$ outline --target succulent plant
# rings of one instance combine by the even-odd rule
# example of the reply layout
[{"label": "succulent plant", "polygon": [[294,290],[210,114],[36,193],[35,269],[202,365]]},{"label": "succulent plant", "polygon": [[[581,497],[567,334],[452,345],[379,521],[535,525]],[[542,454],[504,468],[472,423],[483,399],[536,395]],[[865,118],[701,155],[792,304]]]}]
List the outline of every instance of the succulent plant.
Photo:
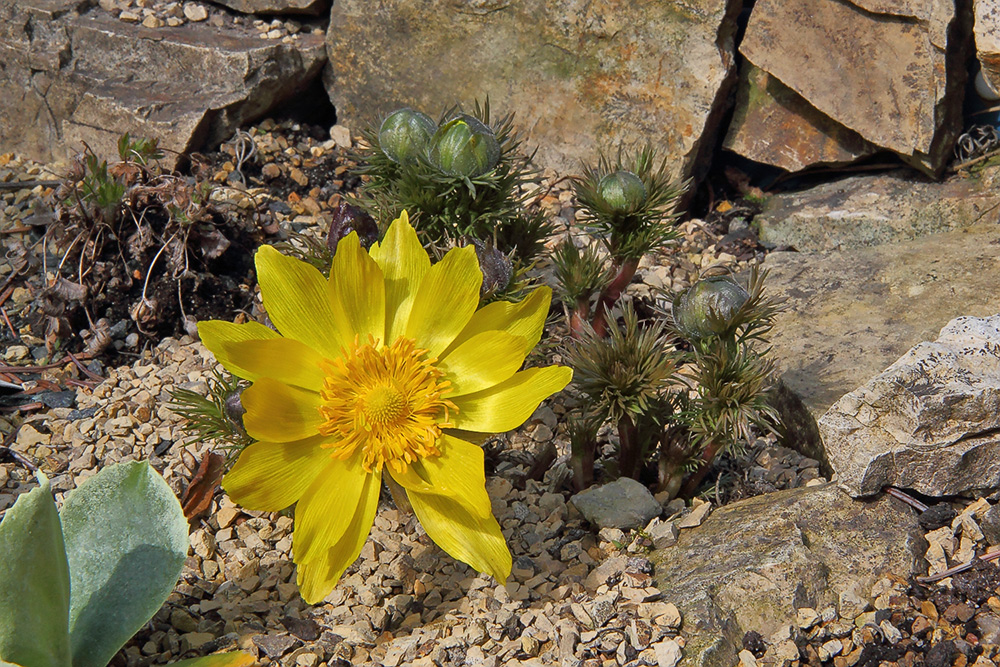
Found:
[{"label": "succulent plant", "polygon": [[492,170],[497,164],[500,158],[500,145],[492,129],[474,117],[466,114],[460,114],[440,126],[431,138],[428,148],[428,160],[436,167],[446,174],[470,178],[482,175]]},{"label": "succulent plant", "polygon": [[713,276],[699,281],[675,297],[673,304],[673,316],[677,329],[686,337],[693,340],[724,334],[732,325],[734,316],[750,298],[749,292],[728,276]]},{"label": "succulent plant", "polygon": [[611,210],[620,213],[628,213],[639,209],[646,203],[647,197],[646,187],[641,179],[631,171],[623,170],[618,170],[603,177],[598,184],[598,193]]},{"label": "succulent plant", "polygon": [[434,134],[437,127],[434,121],[424,113],[408,108],[402,108],[391,113],[383,121],[378,132],[378,142],[382,152],[394,162],[398,164],[414,164],[423,153],[430,139]]},{"label": "succulent plant", "polygon": [[[4,567],[0,569],[0,665],[12,664],[27,667],[105,667],[125,642],[151,618],[174,588],[188,552],[188,525],[176,496],[161,476],[145,462],[123,462],[106,467],[70,492],[58,513],[48,479],[39,471],[39,487],[20,496],[0,524],[0,551],[4,556]],[[242,652],[181,661],[185,667],[248,667],[254,658]]]}]

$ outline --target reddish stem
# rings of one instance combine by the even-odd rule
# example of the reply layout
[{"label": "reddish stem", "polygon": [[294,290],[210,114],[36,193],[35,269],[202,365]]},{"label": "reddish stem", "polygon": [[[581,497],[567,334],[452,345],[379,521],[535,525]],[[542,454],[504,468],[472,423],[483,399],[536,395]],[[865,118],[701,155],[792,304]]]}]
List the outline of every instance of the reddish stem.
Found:
[{"label": "reddish stem", "polygon": [[599,298],[592,322],[596,336],[603,337],[607,329],[607,313],[619,299],[622,293],[633,278],[638,267],[638,259],[626,259],[621,265],[615,277],[602,292]]},{"label": "reddish stem", "polygon": [[698,468],[689,475],[681,490],[680,495],[684,497],[689,497],[693,496],[704,479],[711,467],[711,463],[723,447],[723,442],[719,440],[714,440],[706,446],[701,455],[701,461]]},{"label": "reddish stem", "polygon": [[572,335],[575,339],[580,339],[584,332],[585,325],[590,313],[589,296],[577,299],[577,304],[570,317],[569,329]]}]

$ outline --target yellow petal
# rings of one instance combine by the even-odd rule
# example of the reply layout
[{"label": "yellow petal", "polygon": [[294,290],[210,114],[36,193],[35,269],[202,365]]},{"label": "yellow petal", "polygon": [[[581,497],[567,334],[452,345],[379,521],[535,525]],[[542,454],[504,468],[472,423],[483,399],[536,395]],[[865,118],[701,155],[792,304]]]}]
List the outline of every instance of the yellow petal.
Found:
[{"label": "yellow petal", "polygon": [[451,382],[452,390],[448,395],[449,399],[462,395],[482,390],[495,385],[511,377],[521,366],[528,351],[523,338],[500,331],[485,331],[468,339],[462,344],[456,347],[435,364],[439,370],[443,371],[447,380]]},{"label": "yellow petal", "polygon": [[318,352],[330,358],[338,357],[342,348],[347,348],[354,339],[346,340],[339,337],[339,325],[328,294],[327,281],[317,269],[305,262],[283,255],[272,247],[264,245],[258,249],[255,259],[264,306],[270,319],[283,336],[301,341]]},{"label": "yellow petal", "polygon": [[420,459],[409,465],[403,473],[388,470],[392,478],[408,491],[445,496],[455,500],[473,516],[484,518],[491,515],[491,501],[485,489],[485,467],[483,450],[478,446],[450,435],[443,434],[438,441],[440,455]]},{"label": "yellow petal", "polygon": [[458,409],[452,418],[455,429],[497,433],[515,428],[523,423],[545,398],[563,389],[572,380],[572,368],[561,366],[551,366],[542,368],[532,368],[517,373],[504,382],[486,390],[452,399]]},{"label": "yellow petal", "polygon": [[420,283],[405,329],[405,335],[416,340],[419,347],[427,349],[432,357],[437,356],[447,348],[467,324],[478,306],[482,275],[474,248],[470,246],[450,250],[441,261],[431,267]]},{"label": "yellow petal", "polygon": [[318,435],[305,439],[289,442],[259,442],[250,445],[243,450],[237,462],[222,480],[222,486],[234,501],[247,509],[266,511],[278,511],[284,509],[297,501],[330,461],[330,450],[320,447],[328,437]]},{"label": "yellow petal", "polygon": [[229,363],[242,369],[244,379],[255,381],[263,377],[268,377],[284,383],[314,391],[318,391],[323,388],[325,376],[320,366],[323,357],[309,346],[294,339],[277,337],[272,339],[262,339],[219,343],[222,354]]},{"label": "yellow petal", "polygon": [[499,526],[492,514],[482,517],[473,515],[458,501],[445,496],[408,491],[408,495],[415,514],[431,539],[453,558],[466,563],[478,571],[489,574],[500,582],[505,582],[511,571],[512,559]]},{"label": "yellow petal", "polygon": [[382,243],[373,245],[370,251],[370,255],[382,269],[385,287],[386,327],[386,343],[390,343],[403,334],[418,287],[431,265],[428,255],[422,246],[415,231],[409,223],[407,212],[403,211],[398,219],[394,220],[388,229]]},{"label": "yellow petal", "polygon": [[379,493],[381,485],[380,473],[366,475],[365,484],[356,508],[343,510],[348,513],[354,512],[350,523],[339,540],[316,558],[305,562],[296,561],[298,569],[297,580],[303,599],[310,604],[316,604],[329,594],[347,568],[357,559],[371,529],[378,505]]},{"label": "yellow petal", "polygon": [[355,516],[355,511],[364,499],[364,492],[372,493],[367,485],[374,478],[376,488],[380,483],[380,473],[367,473],[362,466],[362,455],[356,454],[346,459],[332,459],[320,475],[302,496],[296,508],[293,542],[295,561],[299,563],[309,562],[322,556],[342,539]]},{"label": "yellow petal", "polygon": [[244,416],[244,425],[248,434],[255,439],[273,442],[284,442],[298,440],[317,434],[318,428],[323,421],[318,409],[321,399],[319,393],[294,387],[270,378],[265,377],[259,379],[242,393],[241,400],[246,412]]},{"label": "yellow petal", "polygon": [[253,373],[247,369],[233,362],[226,353],[224,346],[228,344],[256,340],[265,340],[281,338],[278,333],[260,323],[253,321],[242,324],[238,324],[216,320],[198,322],[198,332],[202,342],[208,350],[212,352],[222,366],[238,377],[245,379],[252,379]]},{"label": "yellow petal", "polygon": [[499,330],[525,338],[526,352],[531,350],[540,340],[550,304],[552,292],[549,287],[539,287],[534,290],[524,299],[517,303],[498,301],[489,304],[476,312],[443,356],[447,356],[453,349],[484,331]]},{"label": "yellow petal", "polygon": [[353,341],[357,335],[363,343],[369,335],[383,342],[385,337],[385,288],[382,270],[379,266],[360,245],[358,234],[354,231],[338,243],[330,274],[328,286],[332,309],[339,328],[339,339]]}]

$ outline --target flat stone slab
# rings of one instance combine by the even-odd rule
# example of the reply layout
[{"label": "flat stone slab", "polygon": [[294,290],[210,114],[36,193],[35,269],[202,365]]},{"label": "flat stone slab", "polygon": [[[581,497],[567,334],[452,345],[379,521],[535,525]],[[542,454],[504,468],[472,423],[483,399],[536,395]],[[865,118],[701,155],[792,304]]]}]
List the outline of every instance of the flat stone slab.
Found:
[{"label": "flat stone slab", "polygon": [[316,79],[326,59],[322,36],[301,32],[288,44],[266,39],[236,27],[218,28],[206,22],[154,29],[121,21],[89,3],[48,0],[0,0],[0,95],[0,146],[38,161],[50,161],[75,154],[86,144],[103,157],[116,156],[118,137],[127,131],[134,137],[158,138],[166,154],[162,164],[171,169],[179,154],[219,144],[244,123],[260,117]]},{"label": "flat stone slab", "polygon": [[831,483],[763,495],[716,509],[699,528],[681,532],[677,545],[652,552],[655,585],[682,611],[685,664],[691,667],[731,667],[737,664],[743,635],[752,629],[767,637],[783,626],[795,624],[797,607],[821,608],[838,604],[842,592],[867,598],[874,583],[889,572],[904,577],[912,573],[925,545],[914,511],[886,496],[874,501],[855,501]]},{"label": "flat stone slab", "polygon": [[779,194],[768,198],[763,212],[753,220],[763,242],[777,246],[790,246],[802,252],[857,248],[907,240],[928,234],[949,231],[987,222],[996,222],[1000,214],[1000,166],[989,166],[971,175],[953,176],[940,183],[919,177],[909,170],[900,170],[878,175],[855,176],[824,183],[806,190]]},{"label": "flat stone slab", "polygon": [[891,245],[856,249],[847,252],[811,253],[773,252],[763,265],[770,270],[767,285],[770,293],[787,299],[787,311],[778,316],[772,339],[774,357],[783,383],[800,398],[813,419],[819,419],[834,402],[876,376],[917,343],[934,339],[947,322],[962,315],[985,317],[996,313],[1000,304],[996,289],[1000,282],[1000,226],[989,224],[920,238]]},{"label": "flat stone slab", "polygon": [[853,496],[872,495],[886,485],[900,486],[930,496],[954,495],[969,491],[996,488],[1000,483],[1000,314],[989,318],[961,317],[947,324],[936,341],[919,343],[873,380],[837,401],[819,421],[819,429],[830,464],[837,473],[837,482]]}]

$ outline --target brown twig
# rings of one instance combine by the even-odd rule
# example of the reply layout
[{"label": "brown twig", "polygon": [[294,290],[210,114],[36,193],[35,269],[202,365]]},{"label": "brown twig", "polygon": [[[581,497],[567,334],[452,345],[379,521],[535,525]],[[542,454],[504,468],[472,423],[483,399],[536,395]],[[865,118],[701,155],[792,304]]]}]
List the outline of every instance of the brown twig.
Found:
[{"label": "brown twig", "polygon": [[888,486],[882,488],[884,493],[898,499],[914,508],[919,512],[923,512],[927,510],[928,506],[902,491],[894,487]]},{"label": "brown twig", "polygon": [[954,575],[971,569],[977,561],[981,561],[986,562],[1000,558],[1000,548],[982,555],[977,556],[968,562],[953,567],[933,575],[923,576],[914,578],[916,581],[923,584],[936,582]]},{"label": "brown twig", "polygon": [[20,429],[20,425],[7,435],[0,446],[0,462],[7,460],[13,461],[23,466],[32,472],[37,472],[38,468],[37,466],[21,454],[15,451],[10,447],[13,443]]},{"label": "brown twig", "polygon": [[0,182],[0,191],[4,191],[26,189],[30,189],[39,186],[51,187],[60,185],[63,181],[55,180],[34,180],[30,181],[24,181]]},{"label": "brown twig", "polygon": [[68,351],[67,355],[72,362],[76,365],[79,370],[92,380],[99,382],[105,381],[105,378],[87,368],[80,362],[78,358]]}]

